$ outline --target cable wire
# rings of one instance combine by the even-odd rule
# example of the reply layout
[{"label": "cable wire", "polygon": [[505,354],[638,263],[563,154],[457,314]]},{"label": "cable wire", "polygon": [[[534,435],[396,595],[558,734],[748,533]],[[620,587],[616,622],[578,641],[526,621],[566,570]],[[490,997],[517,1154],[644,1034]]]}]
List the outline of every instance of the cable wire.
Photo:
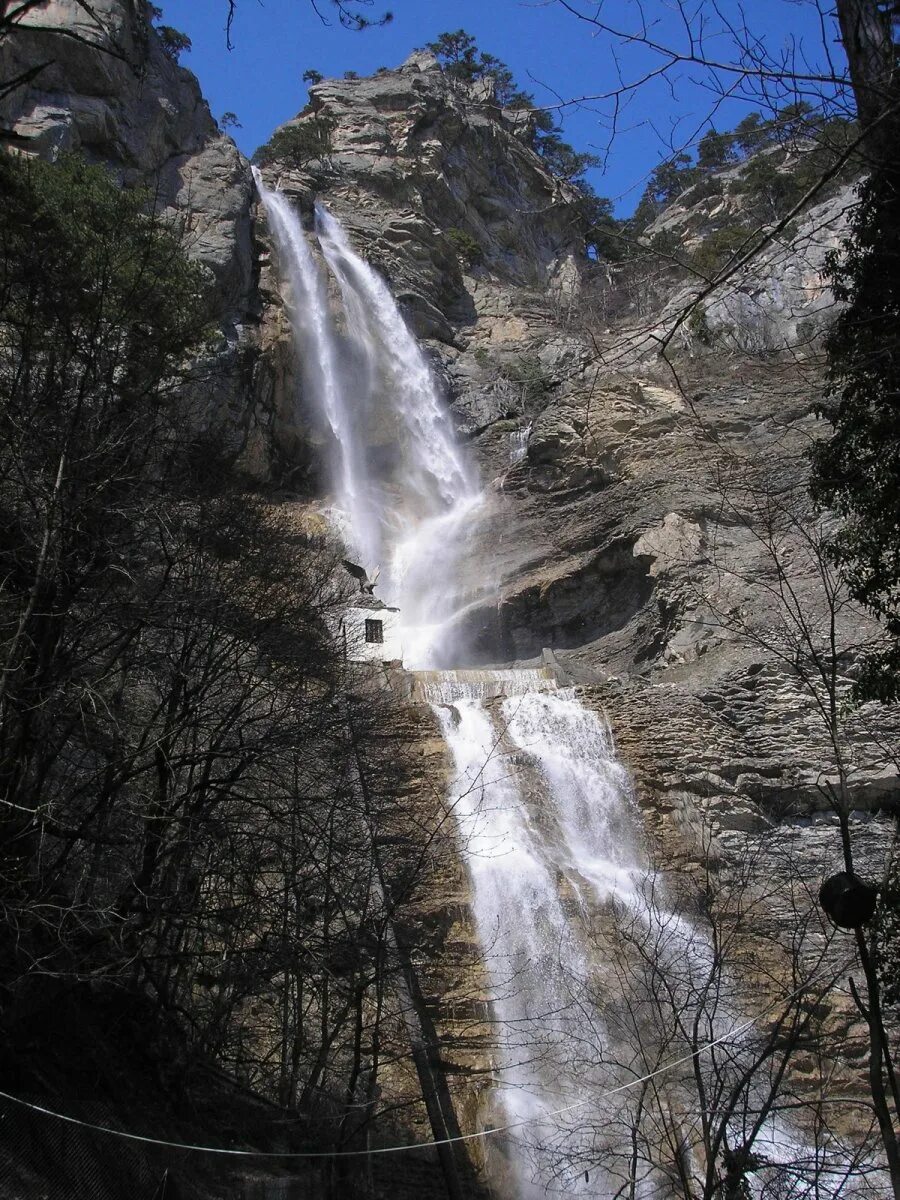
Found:
[{"label": "cable wire", "polygon": [[[0,1090],[0,1098],[40,1114],[97,1132],[141,1143],[181,1150],[247,1158],[284,1159],[321,1159],[346,1158],[393,1154],[408,1151],[434,1148],[455,1143],[462,1143],[507,1132],[532,1124],[538,1124],[590,1104],[595,1104],[640,1085],[692,1060],[720,1044],[745,1032],[770,1011],[774,1004],[767,1012],[749,1020],[704,1045],[697,1050],[672,1061],[645,1075],[608,1090],[546,1113],[539,1117],[524,1119],[466,1134],[424,1142],[346,1151],[265,1151],[232,1149],[179,1142],[131,1133],[92,1123],[53,1110]],[[793,999],[804,989],[800,988],[778,1004],[785,1003]]]}]

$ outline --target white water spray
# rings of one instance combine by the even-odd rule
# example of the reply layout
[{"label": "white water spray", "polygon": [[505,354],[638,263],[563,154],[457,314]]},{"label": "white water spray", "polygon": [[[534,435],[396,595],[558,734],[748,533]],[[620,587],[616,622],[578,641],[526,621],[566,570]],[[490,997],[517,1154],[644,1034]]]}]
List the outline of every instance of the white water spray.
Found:
[{"label": "white water spray", "polygon": [[[383,568],[379,592],[388,603],[400,607],[406,665],[415,667],[450,661],[453,653],[454,623],[464,605],[460,574],[462,545],[484,500],[473,465],[462,454],[432,371],[383,279],[353,250],[343,228],[323,207],[316,208],[316,231],[322,253],[340,288],[345,331],[342,339],[329,306],[327,292],[296,211],[284,194],[265,188],[257,171],[255,176],[279,252],[279,260],[291,293],[291,313],[306,393],[325,420],[337,445],[331,472],[336,502],[349,550],[368,569]],[[379,463],[370,451],[373,430],[378,432],[382,449]]]},{"label": "white water spray", "polygon": [[337,503],[346,515],[351,551],[367,564],[377,563],[380,550],[380,534],[364,465],[364,450],[345,380],[341,373],[339,348],[329,309],[326,289],[305,235],[299,215],[284,194],[266,188],[257,169],[253,168],[254,176],[279,252],[279,260],[290,290],[290,313],[293,333],[301,365],[304,388],[313,406],[325,420],[333,438],[331,471]]},{"label": "white water spray", "polygon": [[[434,707],[453,757],[456,777],[450,797],[472,883],[472,906],[491,990],[495,1027],[497,1095],[504,1124],[523,1123],[508,1139],[507,1156],[515,1194],[521,1200],[539,1200],[546,1195],[558,1153],[558,1128],[549,1122],[553,1110],[579,1096],[589,1097],[564,1069],[578,1031],[579,1008],[569,984],[585,977],[589,969],[583,943],[567,918],[560,895],[557,863],[545,830],[538,825],[518,786],[516,769],[500,746],[500,735],[481,700],[465,697],[446,703],[453,681],[445,680],[432,691],[443,700]],[[581,1186],[581,1175],[566,1188],[569,1195],[597,1195],[595,1187]]]},{"label": "white water spray", "polygon": [[391,421],[397,439],[399,467],[383,485],[378,519],[383,532],[387,573],[383,590],[390,603],[399,604],[404,632],[404,658],[408,666],[426,666],[437,657],[448,660],[450,628],[458,604],[462,541],[483,498],[472,464],[463,457],[430,366],[404,320],[384,280],[352,248],[344,229],[321,205],[316,209],[316,225],[322,252],[340,286],[349,334],[365,367],[374,409]]},{"label": "white water spray", "polygon": [[[603,994],[603,970],[591,926],[601,911],[618,915],[629,935],[652,944],[657,985],[665,997],[658,1012],[699,1013],[703,1040],[723,1039],[715,1072],[706,1079],[710,1090],[749,1067],[758,1052],[737,999],[739,989],[717,963],[708,933],[671,908],[666,889],[649,869],[640,815],[605,721],[582,705],[572,689],[551,687],[533,671],[533,688],[500,699],[444,672],[425,685],[454,760],[455,780],[451,796],[472,881],[472,904],[491,988],[498,1031],[496,1065],[503,1124],[512,1124],[509,1149],[518,1200],[536,1200],[556,1192],[606,1198],[623,1193],[622,1158],[604,1150],[604,1139],[627,1135],[632,1112],[627,1095],[605,1103],[602,1094],[640,1073],[627,1065],[635,1049],[606,1025],[597,998]],[[733,1146],[752,1138],[762,1165],[749,1182],[748,1196],[764,1195],[773,1186],[794,1200],[868,1194],[867,1185],[847,1189],[848,1148],[828,1134],[816,1150],[770,1105],[765,1076],[751,1074],[728,1125]],[[663,1195],[664,1176],[646,1161],[635,1184],[637,1196]],[[676,1071],[660,1085],[678,1096],[682,1084]],[[685,1052],[684,1043],[675,1038],[666,1060]],[[708,1009],[697,999],[718,988]],[[655,1031],[646,1029],[645,1053],[649,1055]],[[713,1070],[704,1057],[699,1066],[704,1075]],[[653,1060],[642,1056],[637,1063],[648,1070]],[[702,1176],[702,1163],[689,1168]]]}]

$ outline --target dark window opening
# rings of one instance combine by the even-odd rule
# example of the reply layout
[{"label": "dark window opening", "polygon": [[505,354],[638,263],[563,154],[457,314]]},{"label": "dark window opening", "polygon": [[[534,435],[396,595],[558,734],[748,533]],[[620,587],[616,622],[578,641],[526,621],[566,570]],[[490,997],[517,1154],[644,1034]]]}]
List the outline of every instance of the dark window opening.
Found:
[{"label": "dark window opening", "polygon": [[375,643],[379,644],[383,643],[383,624],[381,620],[365,619],[365,641],[368,643]]}]

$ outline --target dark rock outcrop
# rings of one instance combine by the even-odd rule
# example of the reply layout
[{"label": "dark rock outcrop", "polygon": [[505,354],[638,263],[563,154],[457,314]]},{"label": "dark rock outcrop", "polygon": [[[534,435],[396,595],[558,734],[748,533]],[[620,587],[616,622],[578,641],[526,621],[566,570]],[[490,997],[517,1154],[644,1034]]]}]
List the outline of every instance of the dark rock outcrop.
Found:
[{"label": "dark rock outcrop", "polygon": [[231,139],[220,132],[194,76],[171,60],[150,24],[144,0],[99,0],[87,7],[72,0],[54,0],[29,12],[0,46],[0,78],[11,79],[32,68],[41,67],[26,86],[16,88],[0,102],[0,125],[17,135],[17,147],[52,161],[66,152],[77,152],[111,169],[125,187],[144,186],[158,209],[168,210],[184,222],[186,251],[205,269],[211,313],[219,331],[197,364],[196,382],[184,400],[184,421],[215,434],[239,466],[261,475],[268,473],[269,450],[261,448],[257,426],[267,423],[265,399],[254,361],[258,307],[252,228],[253,184],[249,166]]}]

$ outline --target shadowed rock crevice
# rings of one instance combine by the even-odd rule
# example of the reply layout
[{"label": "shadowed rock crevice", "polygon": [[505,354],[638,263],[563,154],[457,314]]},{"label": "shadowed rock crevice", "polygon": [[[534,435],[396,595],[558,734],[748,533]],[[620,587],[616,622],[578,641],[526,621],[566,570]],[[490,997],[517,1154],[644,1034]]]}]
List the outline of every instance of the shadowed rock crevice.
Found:
[{"label": "shadowed rock crevice", "polygon": [[577,566],[568,561],[525,574],[518,582],[502,590],[499,604],[477,608],[461,622],[464,642],[474,647],[473,661],[479,663],[534,659],[547,645],[562,651],[597,643],[630,625],[651,600],[655,583],[649,572],[650,558],[635,554],[633,541],[619,539],[598,552],[583,555]]}]

